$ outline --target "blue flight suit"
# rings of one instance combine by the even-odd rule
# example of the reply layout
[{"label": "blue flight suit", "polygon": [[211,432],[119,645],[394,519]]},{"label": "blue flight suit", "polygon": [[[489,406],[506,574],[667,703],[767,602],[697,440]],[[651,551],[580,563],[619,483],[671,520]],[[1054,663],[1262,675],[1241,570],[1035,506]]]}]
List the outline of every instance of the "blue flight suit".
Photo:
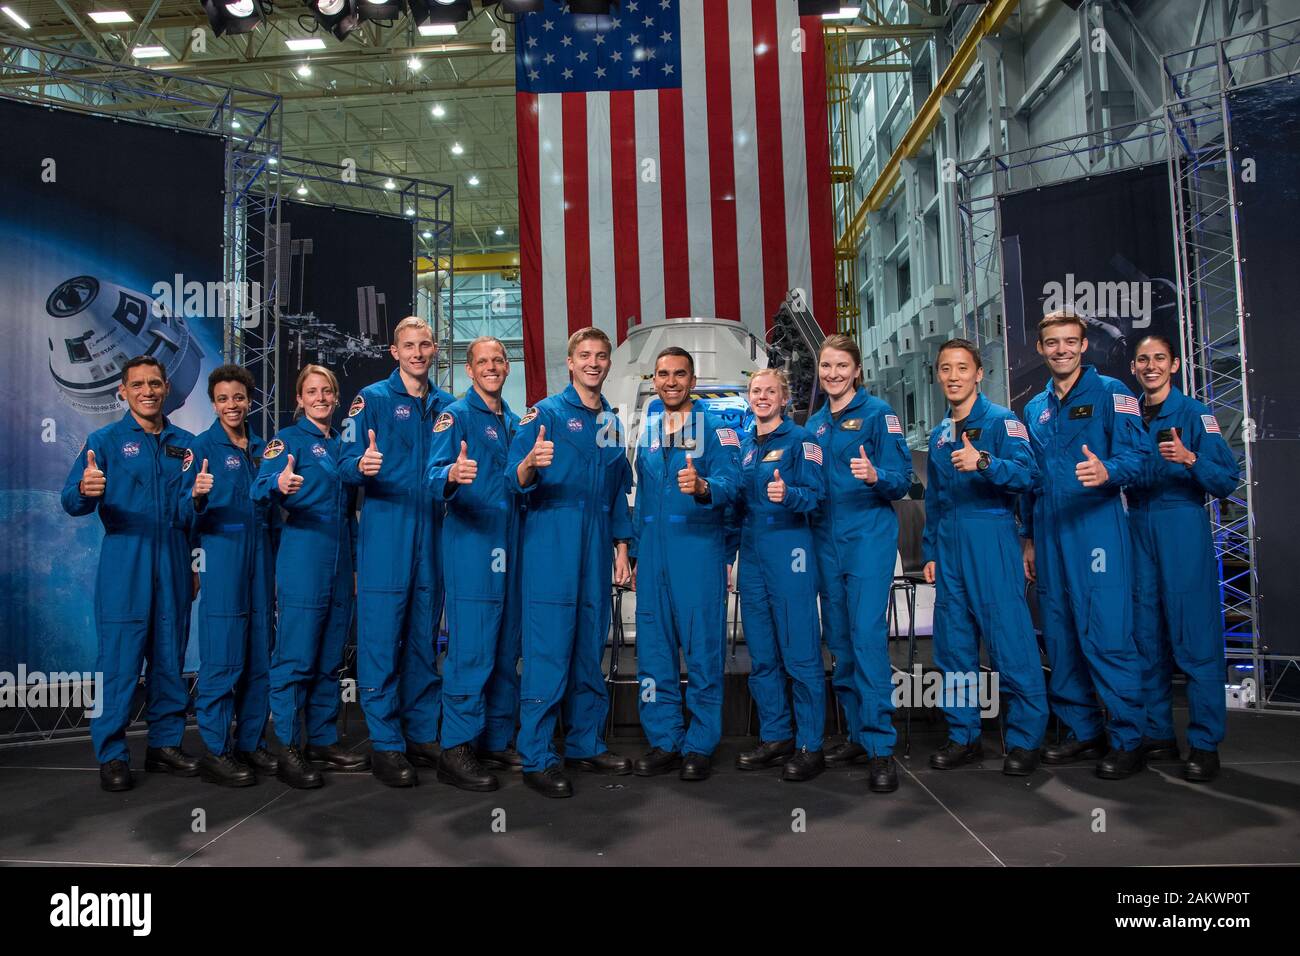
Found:
[{"label": "blue flight suit", "polygon": [[[898,521],[891,502],[905,497],[911,486],[911,460],[901,424],[888,405],[861,386],[844,409],[832,416],[828,401],[805,424],[823,450],[827,480],[827,495],[812,521],[817,555],[823,636],[835,659],[831,683],[846,714],[849,740],[863,746],[871,757],[891,757],[895,742],[892,670],[888,653],[888,602],[898,553]],[[877,471],[877,481],[870,485],[852,475],[850,461],[859,456],[860,445]]]},{"label": "blue flight suit", "polygon": [[[1171,658],[1188,678],[1189,723],[1187,736],[1191,747],[1212,752],[1223,738],[1226,718],[1224,632],[1220,590],[1220,571],[1205,503],[1206,493],[1217,498],[1228,497],[1237,487],[1239,467],[1207,406],[1173,388],[1146,428],[1153,453],[1143,474],[1125,489],[1134,544],[1133,606],[1135,635],[1142,662],[1142,689],[1146,712],[1144,735],[1151,740],[1173,740]],[[1198,457],[1192,468],[1165,460],[1158,452],[1158,433],[1169,428],[1178,428],[1181,442]]]},{"label": "blue flight suit", "polygon": [[[1132,558],[1129,527],[1119,489],[1143,473],[1150,450],[1135,400],[1122,383],[1085,364],[1078,379],[1063,401],[1057,397],[1052,381],[1026,405],[1025,416],[1039,473],[1033,488],[1022,496],[1022,534],[1034,537],[1037,589],[1050,672],[1049,691],[1053,709],[1080,741],[1095,739],[1103,731],[1097,695],[1107,708],[1110,745],[1128,751],[1139,747],[1144,722],[1141,692],[1141,667],[1134,640],[1131,598]],[[1075,467],[1084,460],[1083,444],[1104,463],[1110,478],[1102,487],[1086,488],[1076,476]]]},{"label": "blue flight suit", "polygon": [[[504,470],[507,488],[526,496],[520,565],[523,618],[520,724],[517,743],[525,772],[542,771],[559,762],[552,741],[558,709],[562,706],[566,731],[565,756],[574,760],[607,752],[603,734],[609,703],[601,662],[610,625],[614,543],[633,537],[626,496],[632,484],[621,423],[602,396],[600,412],[585,407],[572,384],[560,394],[547,397],[523,415]],[[517,468],[533,447],[542,426],[556,450],[552,465],[538,469],[534,481],[526,487],[518,483]]]},{"label": "blue flight suit", "polygon": [[[262,462],[251,492],[252,501],[277,503],[286,513],[276,558],[277,627],[270,672],[271,711],[277,737],[287,746],[302,747],[305,736],[306,744],[323,747],[337,743],[340,702],[339,680],[353,608],[353,549],[355,544],[353,495],[340,478],[341,437],[333,428],[327,437],[305,415],[279,432],[263,451]],[[295,472],[303,476],[303,484],[293,495],[282,495],[277,482],[290,454],[295,458]]]},{"label": "blue flight suit", "polygon": [[[443,670],[441,743],[445,749],[469,742],[488,752],[505,750],[514,736],[519,710],[520,605],[518,565],[521,524],[519,496],[511,492],[505,478],[506,461],[520,419],[503,400],[501,415],[490,410],[474,387],[443,411],[434,426],[429,475],[435,495],[447,503],[441,538],[449,639]],[[447,474],[459,456],[462,441],[467,445],[467,454],[478,466],[473,483],[447,485]]]},{"label": "blue flight suit", "polygon": [[[219,418],[193,441],[183,465],[178,511],[203,550],[198,625],[200,662],[196,699],[196,713],[200,733],[211,754],[226,754],[232,749],[231,721],[237,721],[233,744],[236,751],[254,751],[261,747],[269,711],[274,572],[271,532],[272,510],[268,501],[253,502],[250,491],[267,443],[247,429],[247,451],[232,443]],[[206,458],[214,482],[210,493],[197,499],[192,496],[195,479]]]},{"label": "blue flight suit", "polygon": [[[922,560],[935,562],[936,600],[933,633],[933,663],[945,676],[943,708],[952,741],[966,745],[980,740],[981,728],[977,686],[965,675],[979,675],[979,639],[986,644],[991,668],[999,674],[999,687],[1009,696],[1005,738],[1009,748],[1039,749],[1048,719],[1046,692],[1036,637],[1024,594],[1023,564],[1014,513],[1019,494],[1030,489],[1038,473],[1026,430],[1010,411],[980,394],[958,433],[950,416],[930,433]],[[990,454],[988,469],[959,473],[952,463],[951,454],[964,448],[963,433],[976,449]]]},{"label": "blue flight suit", "polygon": [[[92,432],[71,468],[60,498],[65,511],[71,516],[85,516],[97,510],[105,531],[98,564],[94,608],[99,644],[96,671],[103,675],[98,689],[103,713],[91,721],[91,735],[98,763],[130,760],[124,734],[130,721],[130,703],[144,662],[148,664],[145,718],[148,724],[148,745],[159,748],[181,745],[189,694],[181,677],[192,595],[188,535],[175,509],[183,459],[195,436],[164,419],[164,429],[156,436],[145,431],[129,411],[119,421]],[[106,475],[106,489],[101,497],[83,497],[77,489],[86,465],[86,450],[94,451],[97,467]]]},{"label": "blue flight suit", "polygon": [[[408,394],[397,369],[385,380],[363,388],[352,404],[343,432],[342,480],[364,489],[357,552],[357,664],[360,699],[375,750],[405,751],[407,741],[423,744],[437,741],[442,683],[436,665],[438,631],[443,603],[443,584],[438,549],[443,507],[425,478],[436,418],[455,398],[431,385],[423,400]],[[357,466],[368,445],[370,429],[384,458],[380,474],[366,478]]]},{"label": "blue flight suit", "polygon": [[[783,741],[795,737],[798,748],[813,752],[822,750],[825,715],[825,681],[817,606],[818,579],[815,551],[809,515],[819,507],[827,491],[821,449],[807,430],[786,418],[772,431],[761,437],[752,429],[744,434],[741,451],[741,491],[734,516],[740,521],[740,559],[738,582],[745,639],[752,659],[748,684],[758,712],[761,742]],[[781,503],[769,501],[767,487],[778,469],[787,488]],[[794,730],[787,686],[793,691]]]},{"label": "blue flight suit", "polygon": [[[637,567],[636,646],[641,693],[638,698],[641,723],[651,745],[665,751],[711,755],[721,739],[727,603],[726,565],[731,557],[726,550],[728,510],[739,496],[739,437],[737,433],[701,407],[694,410],[678,433],[664,434],[662,413],[649,416],[642,429],[634,468],[636,491],[633,524]],[[687,466],[688,456],[710,488],[706,501],[680,492],[677,473]],[[686,704],[692,718],[688,728],[684,721],[680,680],[679,651],[685,654],[688,679]]]}]

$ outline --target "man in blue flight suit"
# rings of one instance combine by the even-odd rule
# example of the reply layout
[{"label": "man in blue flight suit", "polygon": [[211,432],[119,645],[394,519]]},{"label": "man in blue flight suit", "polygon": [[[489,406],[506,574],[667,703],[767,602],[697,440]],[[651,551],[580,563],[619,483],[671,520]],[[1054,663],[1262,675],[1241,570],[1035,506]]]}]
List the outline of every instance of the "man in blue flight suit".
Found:
[{"label": "man in blue flight suit", "polygon": [[429,475],[435,494],[448,504],[441,531],[449,639],[443,670],[441,745],[438,779],[467,791],[497,790],[498,779],[483,766],[520,766],[519,754],[509,748],[516,726],[519,704],[520,623],[517,564],[519,556],[519,499],[506,485],[505,470],[509,447],[520,422],[501,395],[510,367],[503,343],[487,335],[469,343],[465,368],[472,385],[464,397],[449,405],[434,425]]},{"label": "man in blue flight suit", "polygon": [[522,758],[525,783],[549,798],[572,797],[572,785],[561,769],[552,741],[557,713],[562,706],[566,733],[564,765],[589,772],[620,775],[631,773],[631,760],[608,751],[602,735],[610,701],[601,666],[611,615],[611,563],[615,584],[626,585],[632,579],[627,547],[632,531],[626,496],[632,483],[621,424],[600,391],[612,365],[612,344],[604,331],[590,326],[575,332],[569,338],[567,364],[572,382],[562,393],[547,397],[522,416],[505,471],[507,487],[527,497],[521,549],[523,657],[518,748]]},{"label": "man in blue flight suit", "polygon": [[934,367],[952,412],[930,435],[923,556],[925,580],[937,587],[933,640],[934,664],[945,676],[942,705],[949,728],[949,741],[929,759],[935,769],[948,769],[983,759],[978,691],[979,641],[985,642],[991,666],[1009,699],[1006,729],[1007,752],[1002,771],[1009,775],[1029,775],[1037,766],[1048,715],[1045,687],[1036,638],[1024,594],[1014,512],[1019,494],[1030,489],[1038,472],[1024,425],[1007,408],[994,404],[978,391],[984,372],[978,349],[966,339],[953,339],[940,346]]},{"label": "man in blue flight suit", "polygon": [[1134,544],[1135,566],[1133,589],[1135,636],[1143,664],[1143,693],[1146,715],[1144,748],[1146,759],[1178,759],[1180,755],[1172,721],[1172,663],[1187,676],[1189,756],[1183,770],[1185,778],[1199,783],[1214,779],[1219,769],[1218,744],[1223,740],[1226,720],[1224,631],[1220,592],[1220,572],[1205,504],[1206,495],[1224,499],[1236,489],[1239,476],[1238,464],[1209,408],[1179,391],[1170,380],[1180,365],[1169,340],[1156,334],[1140,340],[1131,369],[1143,388],[1142,415],[1149,438],[1159,454],[1150,458],[1145,474],[1125,489]]},{"label": "man in blue flight suit", "polygon": [[352,404],[344,427],[343,480],[364,489],[357,554],[357,662],[360,697],[374,749],[372,771],[378,780],[393,787],[413,786],[418,780],[413,764],[437,768],[441,680],[436,667],[437,634],[443,605],[443,585],[438,548],[443,508],[425,477],[435,422],[454,397],[430,384],[430,374],[437,352],[429,324],[414,315],[397,324],[390,350],[399,367],[386,380],[363,388]]},{"label": "man in blue flight suit", "polygon": [[[1119,489],[1142,474],[1150,454],[1136,400],[1119,381],[1099,374],[1094,367],[1080,364],[1087,345],[1084,322],[1070,311],[1057,311],[1040,320],[1037,350],[1046,360],[1052,376],[1044,390],[1029,401],[1025,414],[1040,475],[1036,486],[1022,497],[1025,575],[1036,582],[1050,671],[1049,689],[1052,706],[1071,732],[1069,739],[1043,748],[1043,762],[1054,764],[1101,756],[1096,773],[1107,780],[1125,778],[1142,767],[1141,737],[1144,723],[1140,666],[1134,638],[1131,599],[1132,557],[1129,527]],[[1097,695],[1105,705],[1109,721],[1104,735]]]},{"label": "man in blue flight suit", "polygon": [[119,394],[130,409],[121,420],[92,432],[71,468],[60,498],[65,512],[76,517],[98,512],[104,528],[95,592],[95,616],[99,642],[96,670],[103,676],[98,690],[102,713],[91,721],[91,734],[104,790],[121,792],[133,786],[124,734],[130,720],[130,705],[143,663],[147,662],[145,717],[149,727],[145,769],[183,776],[197,776],[199,761],[181,749],[188,695],[181,675],[193,588],[186,531],[176,513],[182,461],[195,436],[171,423],[162,412],[170,388],[163,365],[151,356],[137,356],[124,364]]},{"label": "man in blue flight suit", "polygon": [[[278,771],[277,759],[264,747],[263,738],[269,712],[269,674],[272,631],[274,572],[270,525],[272,510],[267,503],[254,503],[249,493],[267,443],[246,426],[255,382],[247,370],[237,365],[222,365],[209,375],[208,393],[217,417],[210,428],[196,437],[183,462],[179,507],[181,516],[197,539],[202,556],[199,614],[200,667],[196,698],[197,721],[208,753],[200,760],[200,775],[206,781],[229,787],[255,784],[254,770],[272,776]],[[231,719],[237,723],[235,737],[231,737]]]},{"label": "man in blue flight suit", "polygon": [[[739,494],[739,438],[736,432],[694,405],[691,394],[696,382],[693,359],[688,351],[675,346],[663,349],[656,358],[653,384],[664,409],[648,418],[641,432],[635,466],[634,552],[637,579],[642,585],[635,608],[640,718],[652,748],[634,762],[637,776],[654,776],[679,768],[681,780],[704,781],[711,774],[711,756],[721,737],[727,599],[727,513]],[[685,651],[688,683],[686,699],[692,722],[686,727],[681,704],[679,653]]]}]

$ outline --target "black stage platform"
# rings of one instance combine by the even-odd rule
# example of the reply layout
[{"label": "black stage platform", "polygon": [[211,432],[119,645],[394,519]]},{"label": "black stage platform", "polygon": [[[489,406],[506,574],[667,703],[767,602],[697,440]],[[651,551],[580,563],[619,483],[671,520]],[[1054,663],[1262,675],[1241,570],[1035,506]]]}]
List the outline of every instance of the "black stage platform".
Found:
[{"label": "black stage platform", "polygon": [[[502,774],[503,788],[494,794],[469,794],[435,782],[433,770],[421,770],[423,784],[411,790],[389,790],[366,775],[329,777],[321,790],[300,792],[270,780],[236,791],[193,780],[137,772],[137,788],[123,795],[101,792],[89,743],[71,740],[0,749],[0,863],[124,866],[336,865],[906,865],[1009,866],[1294,865],[1300,863],[1300,722],[1288,716],[1231,712],[1220,780],[1206,786],[1185,783],[1176,764],[1156,764],[1129,781],[1101,781],[1087,764],[1036,772],[1031,778],[1003,777],[996,730],[985,735],[986,763],[949,772],[929,770],[925,757],[942,741],[941,723],[916,722],[899,792],[886,796],[867,792],[863,767],[830,771],[809,784],[782,784],[776,772],[742,773],[731,762],[748,739],[725,739],[710,781],[684,784],[674,776],[658,778],[575,776],[577,795],[571,800],[550,801],[525,788],[517,774]],[[632,755],[645,745],[637,736],[613,740],[614,748]],[[144,737],[130,739],[134,766],[143,766]],[[197,809],[205,812],[206,832],[193,832]],[[804,811],[806,832],[791,830],[798,811]],[[196,733],[189,731],[186,748],[202,752]],[[505,833],[493,831],[493,822],[504,809]],[[1096,832],[1099,810],[1104,812],[1105,832]]]}]

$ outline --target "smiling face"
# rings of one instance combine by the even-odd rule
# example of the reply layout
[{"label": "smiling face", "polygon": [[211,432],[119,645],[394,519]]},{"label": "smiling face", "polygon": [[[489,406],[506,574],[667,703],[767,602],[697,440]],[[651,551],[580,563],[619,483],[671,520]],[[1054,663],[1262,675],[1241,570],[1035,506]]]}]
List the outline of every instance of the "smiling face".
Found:
[{"label": "smiling face", "polygon": [[416,327],[412,326],[401,330],[395,343],[390,346],[390,354],[397,361],[402,372],[411,377],[424,380],[428,376],[437,352],[430,330],[426,327]]},{"label": "smiling face", "polygon": [[1180,360],[1170,354],[1170,350],[1163,342],[1156,338],[1148,338],[1141,342],[1131,366],[1132,373],[1137,379],[1146,394],[1152,395],[1161,393],[1168,387],[1172,376],[1180,367]]},{"label": "smiling face", "polygon": [[493,397],[500,396],[509,372],[509,363],[502,346],[494,342],[487,341],[476,344],[467,358],[465,370],[473,385],[483,394]]},{"label": "smiling face", "polygon": [[1045,358],[1053,376],[1059,379],[1067,379],[1080,367],[1083,354],[1087,349],[1088,345],[1082,326],[1074,322],[1065,322],[1051,325],[1041,330],[1036,346],[1038,353]]},{"label": "smiling face", "polygon": [[118,391],[119,397],[126,401],[132,414],[139,420],[155,421],[161,418],[163,406],[171,385],[164,380],[162,371],[155,365],[137,365],[126,372]]},{"label": "smiling face", "polygon": [[696,376],[691,372],[689,360],[683,356],[669,355],[661,357],[657,360],[653,379],[655,390],[666,411],[673,412],[680,410],[690,399],[691,393],[696,383]]},{"label": "smiling face", "polygon": [[309,419],[319,426],[328,427],[338,402],[336,389],[327,377],[318,373],[311,373],[305,377],[297,397],[298,405]]},{"label": "smiling face", "polygon": [[241,431],[249,410],[249,396],[243,383],[231,380],[217,383],[213,388],[213,409],[225,428],[234,433]]},{"label": "smiling face", "polygon": [[832,348],[826,348],[820,353],[818,371],[821,387],[830,400],[841,398],[855,389],[857,378],[860,373],[860,367],[848,352]]},{"label": "smiling face", "polygon": [[939,382],[950,405],[955,408],[972,398],[983,378],[983,369],[977,366],[969,352],[962,348],[948,348],[939,354],[936,369]]},{"label": "smiling face", "polygon": [[749,404],[757,420],[761,423],[767,423],[779,418],[788,398],[788,391],[777,376],[773,374],[756,373],[751,379],[748,391]]},{"label": "smiling face", "polygon": [[567,361],[567,365],[574,382],[594,391],[598,392],[613,366],[609,348],[601,339],[593,337],[584,339],[577,343]]}]

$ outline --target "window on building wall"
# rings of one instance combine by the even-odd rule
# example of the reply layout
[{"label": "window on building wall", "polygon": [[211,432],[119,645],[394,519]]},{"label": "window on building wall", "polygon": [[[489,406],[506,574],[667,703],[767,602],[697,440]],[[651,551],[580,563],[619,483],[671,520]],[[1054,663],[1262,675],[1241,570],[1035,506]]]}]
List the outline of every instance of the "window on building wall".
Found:
[{"label": "window on building wall", "polygon": [[896,271],[897,293],[897,301],[900,307],[909,302],[912,292],[910,270],[910,260],[902,260],[898,263]]},{"label": "window on building wall", "polygon": [[873,297],[869,296],[863,296],[861,302],[862,317],[865,328],[873,328],[876,323],[874,303]]}]

